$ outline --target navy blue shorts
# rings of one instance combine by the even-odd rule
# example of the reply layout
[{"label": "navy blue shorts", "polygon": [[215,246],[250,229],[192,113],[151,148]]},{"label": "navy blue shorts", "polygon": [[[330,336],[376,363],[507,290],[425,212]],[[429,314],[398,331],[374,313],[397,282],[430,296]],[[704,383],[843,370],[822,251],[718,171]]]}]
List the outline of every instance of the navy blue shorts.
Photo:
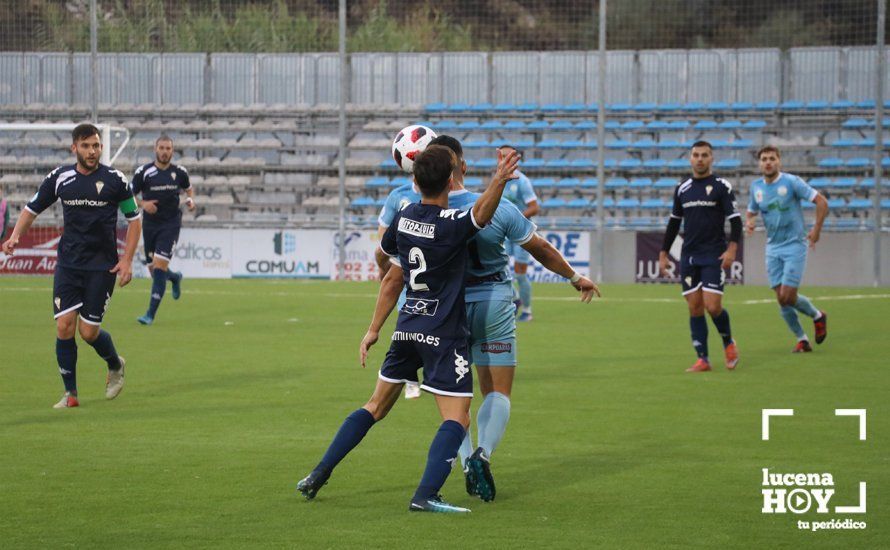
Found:
[{"label": "navy blue shorts", "polygon": [[393,333],[393,340],[381,367],[379,374],[379,379],[392,383],[418,382],[418,369],[423,368],[422,389],[435,394],[460,397],[473,397],[472,373],[470,368],[468,343],[466,339],[451,340],[412,332],[397,331]]},{"label": "navy blue shorts", "polygon": [[160,224],[149,223],[143,224],[143,236],[145,256],[146,260],[150,262],[156,256],[169,262],[173,257],[175,246],[179,239],[181,224],[175,222]]},{"label": "navy blue shorts", "polygon": [[114,290],[117,275],[108,271],[90,271],[63,267],[57,265],[54,276],[53,304],[54,308],[54,318],[58,318],[67,313],[79,310],[80,320],[93,325],[100,325],[104,317],[110,299]]},{"label": "navy blue shorts", "polygon": [[717,257],[691,257],[681,256],[680,267],[680,274],[683,296],[687,295],[700,289],[704,291],[723,295],[725,280],[725,273],[722,267],[722,261]]}]

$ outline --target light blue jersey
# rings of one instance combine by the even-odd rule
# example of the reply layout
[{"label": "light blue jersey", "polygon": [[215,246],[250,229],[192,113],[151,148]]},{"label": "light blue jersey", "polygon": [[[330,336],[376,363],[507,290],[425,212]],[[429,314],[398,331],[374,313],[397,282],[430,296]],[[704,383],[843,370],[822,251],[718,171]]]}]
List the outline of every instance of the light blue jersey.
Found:
[{"label": "light blue jersey", "polygon": [[388,196],[386,202],[379,215],[378,222],[380,226],[387,227],[391,224],[395,216],[405,205],[421,201],[421,196],[415,188],[413,183],[408,183],[400,186],[392,190]]},{"label": "light blue jersey", "polygon": [[781,172],[778,178],[771,184],[766,183],[762,177],[756,180],[751,184],[748,212],[761,213],[767,233],[767,253],[787,248],[792,249],[806,248],[806,232],[801,200],[813,201],[817,195],[816,191],[797,176]]},{"label": "light blue jersey", "polygon": [[517,170],[518,179],[508,182],[503,194],[503,198],[515,205],[519,209],[520,213],[524,212],[530,202],[538,200],[532,185],[528,177]]},{"label": "light blue jersey", "polygon": [[[507,201],[502,200],[497,208],[492,221],[469,242],[470,259],[467,271],[468,282],[465,297],[465,302],[500,301],[513,302],[512,277],[509,268],[509,258],[505,246],[505,241],[523,244],[532,239],[536,230],[535,224],[523,216],[520,210]],[[449,194],[449,207],[467,210],[473,206],[480,195],[466,191],[457,191]],[[473,280],[480,281],[472,285]]]}]

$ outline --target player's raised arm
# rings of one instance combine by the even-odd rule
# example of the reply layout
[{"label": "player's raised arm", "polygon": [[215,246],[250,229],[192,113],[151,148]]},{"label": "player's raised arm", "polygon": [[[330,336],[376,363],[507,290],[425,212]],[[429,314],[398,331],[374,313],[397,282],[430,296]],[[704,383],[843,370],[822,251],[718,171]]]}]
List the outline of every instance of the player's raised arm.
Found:
[{"label": "player's raised arm", "polygon": [[514,151],[500,159],[499,158],[497,169],[489,185],[485,191],[477,200],[472,210],[473,218],[479,227],[485,226],[492,218],[502,197],[506,182],[516,178],[515,172],[518,166],[520,156],[518,152]]},{"label": "player's raised arm", "polygon": [[526,250],[543,266],[550,271],[569,280],[573,287],[581,293],[581,300],[588,304],[594,295],[602,297],[598,286],[589,279],[577,273],[559,251],[550,242],[538,235],[521,246]]}]

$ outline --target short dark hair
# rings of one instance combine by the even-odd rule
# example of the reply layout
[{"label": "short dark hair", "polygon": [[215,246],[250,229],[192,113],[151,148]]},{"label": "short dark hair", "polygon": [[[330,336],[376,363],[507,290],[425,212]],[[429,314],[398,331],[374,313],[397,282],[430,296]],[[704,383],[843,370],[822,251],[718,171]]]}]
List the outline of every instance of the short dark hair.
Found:
[{"label": "short dark hair", "polygon": [[81,140],[89,138],[95,135],[99,136],[101,140],[101,135],[98,129],[95,125],[88,123],[84,123],[76,126],[72,131],[72,142],[75,143]]},{"label": "short dark hair", "polygon": [[457,161],[456,156],[452,150],[442,145],[429,145],[426,149],[415,157],[413,171],[415,179],[423,197],[435,197],[441,194],[447,187]]},{"label": "short dark hair", "polygon": [[451,136],[442,134],[437,136],[430,141],[430,145],[438,145],[446,147],[452,151],[459,159],[463,159],[463,149],[459,140]]},{"label": "short dark hair", "polygon": [[495,149],[499,151],[506,148],[511,149],[515,151],[519,154],[520,159],[524,159],[524,154],[523,150],[520,149],[515,146],[508,143],[505,143],[500,145]]},{"label": "short dark hair", "polygon": [[759,160],[762,154],[770,152],[775,153],[778,158],[781,158],[781,153],[778,147],[774,145],[766,145],[761,148],[757,151],[756,158]]},{"label": "short dark hair", "polygon": [[167,141],[171,142],[172,145],[173,141],[173,140],[169,135],[165,134],[161,134],[156,140],[155,145],[162,141]]},{"label": "short dark hair", "polygon": [[704,140],[700,140],[693,143],[692,148],[692,149],[700,147],[706,147],[713,150],[713,147],[710,142]]}]

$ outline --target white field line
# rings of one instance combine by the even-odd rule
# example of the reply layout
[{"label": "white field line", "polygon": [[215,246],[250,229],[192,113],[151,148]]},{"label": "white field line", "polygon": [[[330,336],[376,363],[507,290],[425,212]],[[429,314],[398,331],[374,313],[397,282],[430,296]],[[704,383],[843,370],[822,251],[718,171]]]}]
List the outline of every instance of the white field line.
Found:
[{"label": "white field line", "polygon": [[[377,293],[331,293],[274,291],[276,292],[251,292],[216,290],[187,290],[187,294],[214,296],[251,296],[260,297],[264,296],[277,297],[321,297],[337,299],[376,299]],[[635,298],[631,297],[611,298],[607,297],[595,298],[593,302],[636,303],[673,303],[682,302],[682,297],[678,294],[677,298]],[[890,294],[851,294],[848,295],[809,296],[811,300],[824,301],[835,301],[881,299],[890,299]],[[51,286],[45,287],[22,287],[6,288],[0,287],[0,292],[51,292]],[[579,300],[578,296],[550,297],[535,296],[535,301],[556,302],[573,302]],[[746,300],[737,303],[744,305],[776,304],[775,297],[766,299]]]}]

